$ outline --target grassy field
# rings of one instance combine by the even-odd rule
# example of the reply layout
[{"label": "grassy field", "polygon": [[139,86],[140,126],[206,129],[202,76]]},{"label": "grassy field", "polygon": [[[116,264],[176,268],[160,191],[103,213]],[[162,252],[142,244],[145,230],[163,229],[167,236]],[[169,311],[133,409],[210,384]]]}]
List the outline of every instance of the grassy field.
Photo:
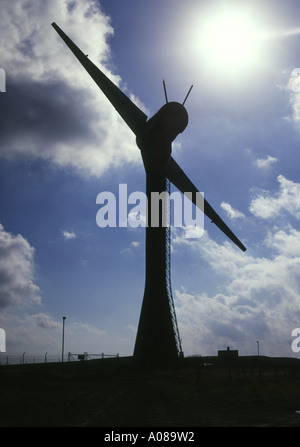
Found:
[{"label": "grassy field", "polygon": [[233,365],[205,363],[203,359],[185,359],[180,368],[168,370],[138,371],[131,366],[130,358],[129,359],[100,360],[59,364],[6,366],[0,366],[0,427],[238,427],[243,426],[258,427],[300,427],[300,415],[295,412],[300,409],[300,368],[297,362],[274,361],[259,359],[261,363],[251,360],[246,361],[241,358]]}]

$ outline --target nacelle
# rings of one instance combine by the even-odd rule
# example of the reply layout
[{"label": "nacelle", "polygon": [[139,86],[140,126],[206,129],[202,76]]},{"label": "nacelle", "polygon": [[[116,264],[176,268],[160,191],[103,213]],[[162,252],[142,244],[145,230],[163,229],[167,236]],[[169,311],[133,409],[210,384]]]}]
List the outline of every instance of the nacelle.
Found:
[{"label": "nacelle", "polygon": [[162,107],[155,115],[146,122],[145,126],[138,135],[136,141],[138,146],[141,150],[144,162],[148,164],[154,162],[166,163],[171,154],[171,145],[177,136],[184,131],[188,123],[188,115],[186,109],[182,104],[175,102],[169,102]]}]

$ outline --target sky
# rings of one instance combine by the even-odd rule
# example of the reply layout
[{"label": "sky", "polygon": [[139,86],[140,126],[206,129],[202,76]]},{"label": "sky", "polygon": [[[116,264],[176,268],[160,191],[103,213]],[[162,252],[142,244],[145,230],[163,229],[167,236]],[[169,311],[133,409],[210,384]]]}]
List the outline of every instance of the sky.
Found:
[{"label": "sky", "polygon": [[204,220],[204,235],[200,238],[186,238],[183,229],[172,227],[172,250],[171,267],[173,294],[184,355],[216,355],[219,349],[238,349],[241,356],[256,354],[258,340],[261,355],[299,357],[292,349],[292,331],[300,326],[300,154],[300,85],[297,80],[297,69],[300,65],[300,4],[295,0],[224,1],[134,0],[1,0],[0,33],[0,66],[6,73],[6,91],[0,93],[0,326],[6,332],[6,354],[33,353],[57,353],[61,351],[62,317],[66,315],[65,330],[65,352],[80,352],[132,355],[144,290],[145,228],[100,228],[95,221],[99,206],[95,201],[99,193],[109,190],[118,197],[119,185],[126,184],[128,192],[145,191],[145,173],[141,157],[133,135],[51,26],[54,20],[87,55],[150,117],[165,103],[162,81],[166,81],[168,100],[182,102],[192,83],[193,88],[186,104],[190,125],[173,143],[173,157],[217,212],[248,249],[245,254],[208,220]]}]

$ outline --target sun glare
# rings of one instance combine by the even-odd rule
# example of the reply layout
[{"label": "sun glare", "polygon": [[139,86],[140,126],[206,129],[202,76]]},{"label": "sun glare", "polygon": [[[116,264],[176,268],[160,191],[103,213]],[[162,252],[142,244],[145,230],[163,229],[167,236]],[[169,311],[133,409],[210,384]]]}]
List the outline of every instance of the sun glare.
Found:
[{"label": "sun glare", "polygon": [[259,50],[260,33],[256,25],[247,16],[240,13],[235,13],[230,13],[211,16],[202,24],[200,34],[197,39],[204,57],[207,62],[211,65],[218,67],[223,70],[231,70],[238,71],[246,69],[252,65],[257,63]]}]

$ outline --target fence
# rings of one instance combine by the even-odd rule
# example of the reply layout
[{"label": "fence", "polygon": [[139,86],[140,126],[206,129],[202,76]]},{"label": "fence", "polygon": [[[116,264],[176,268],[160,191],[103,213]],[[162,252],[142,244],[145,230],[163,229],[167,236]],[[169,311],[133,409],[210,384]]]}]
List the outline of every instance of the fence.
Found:
[{"label": "fence", "polygon": [[[62,355],[44,353],[46,354],[34,354],[25,352],[21,354],[12,354],[0,353],[0,366],[7,365],[15,365],[36,364],[49,363],[62,362]],[[63,357],[63,362],[82,361],[86,361],[95,359],[99,358],[103,359],[109,357],[113,357],[118,358],[120,354],[103,354],[105,353],[97,354],[90,354],[86,352],[82,354],[69,353]]]},{"label": "fence", "polygon": [[110,357],[118,358],[119,356],[119,354],[103,354],[105,353],[97,354],[90,354],[86,352],[82,354],[68,353],[68,361],[82,361],[91,360],[99,358],[99,357],[103,359],[106,357],[106,358]]}]

